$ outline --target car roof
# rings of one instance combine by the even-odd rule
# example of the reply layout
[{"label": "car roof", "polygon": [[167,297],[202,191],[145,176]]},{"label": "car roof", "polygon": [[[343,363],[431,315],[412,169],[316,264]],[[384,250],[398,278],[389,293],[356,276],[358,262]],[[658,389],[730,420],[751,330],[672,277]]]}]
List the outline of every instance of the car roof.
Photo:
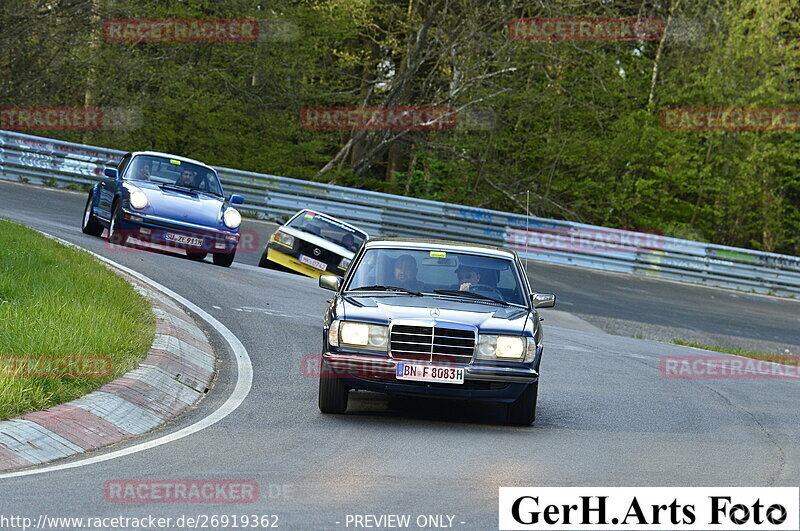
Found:
[{"label": "car roof", "polygon": [[200,165],[206,168],[213,170],[213,168],[206,164],[200,161],[186,157],[165,153],[161,152],[149,151],[138,151],[136,152],[130,152],[131,156],[144,155],[155,156],[174,159],[184,162]]},{"label": "car roof", "polygon": [[327,218],[331,219],[356,231],[363,234],[368,236],[368,233],[362,229],[340,219],[318,211],[311,209],[302,209],[290,218],[284,225],[296,217],[306,212],[321,216]]},{"label": "car roof", "polygon": [[457,252],[466,252],[515,259],[517,256],[515,251],[497,246],[447,240],[427,239],[392,238],[385,237],[368,240],[365,244],[365,248],[390,248],[417,249],[428,250],[432,248]]}]

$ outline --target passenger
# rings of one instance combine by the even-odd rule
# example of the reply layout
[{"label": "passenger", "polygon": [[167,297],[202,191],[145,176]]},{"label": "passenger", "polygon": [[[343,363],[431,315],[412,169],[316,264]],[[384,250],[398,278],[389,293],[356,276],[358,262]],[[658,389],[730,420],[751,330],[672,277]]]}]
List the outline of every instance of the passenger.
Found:
[{"label": "passenger", "polygon": [[413,256],[409,254],[404,254],[397,258],[394,265],[394,286],[410,290],[419,291],[421,287],[421,283],[416,279],[417,271],[417,263]]},{"label": "passenger", "polygon": [[149,162],[145,162],[144,164],[140,166],[138,176],[138,180],[149,181],[151,176],[151,166]]}]

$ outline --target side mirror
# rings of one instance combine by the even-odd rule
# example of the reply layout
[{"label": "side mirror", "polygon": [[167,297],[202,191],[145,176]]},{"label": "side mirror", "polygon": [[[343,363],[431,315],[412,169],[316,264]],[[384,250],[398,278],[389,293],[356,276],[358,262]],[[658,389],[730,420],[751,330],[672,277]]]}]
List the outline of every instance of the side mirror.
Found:
[{"label": "side mirror", "polygon": [[552,294],[541,293],[543,294],[536,293],[531,295],[531,302],[534,308],[550,308],[555,306],[556,300],[556,296]]},{"label": "side mirror", "polygon": [[109,178],[116,180],[118,179],[119,175],[118,169],[114,168],[106,167],[104,170],[104,175]]},{"label": "side mirror", "polygon": [[319,286],[322,288],[333,291],[339,291],[341,285],[342,279],[341,277],[334,275],[321,275],[319,278]]},{"label": "side mirror", "polygon": [[245,201],[244,197],[240,195],[234,194],[232,194],[229,200],[231,204],[243,204]]}]

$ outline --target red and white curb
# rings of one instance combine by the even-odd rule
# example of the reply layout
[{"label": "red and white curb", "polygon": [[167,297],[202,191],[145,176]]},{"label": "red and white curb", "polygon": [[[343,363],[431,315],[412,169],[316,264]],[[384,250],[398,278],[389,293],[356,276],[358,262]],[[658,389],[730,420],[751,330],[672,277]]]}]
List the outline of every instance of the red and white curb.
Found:
[{"label": "red and white curb", "polygon": [[184,412],[200,400],[208,390],[214,377],[216,359],[211,345],[205,335],[190,316],[169,298],[146,286],[135,284],[136,290],[151,300],[156,318],[156,334],[147,358],[135,369],[91,393],[76,400],[0,423],[0,471],[8,471],[45,463],[110,445],[150,431]]}]

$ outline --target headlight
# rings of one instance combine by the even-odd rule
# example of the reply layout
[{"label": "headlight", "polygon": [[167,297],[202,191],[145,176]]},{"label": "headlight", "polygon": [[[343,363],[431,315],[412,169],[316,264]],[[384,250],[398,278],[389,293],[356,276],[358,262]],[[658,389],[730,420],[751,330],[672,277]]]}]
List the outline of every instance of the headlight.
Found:
[{"label": "headlight", "polygon": [[276,242],[291,248],[294,246],[295,238],[290,235],[280,231],[276,231],[272,236],[272,240]]},{"label": "headlight", "polygon": [[375,350],[386,351],[388,344],[388,327],[384,325],[373,325],[364,323],[348,322],[342,322],[339,328],[340,333],[339,337],[342,344],[358,346],[371,350]]},{"label": "headlight", "polygon": [[340,263],[339,266],[341,269],[345,269],[345,270],[349,267],[351,263],[351,259],[347,258],[343,258]]},{"label": "headlight", "polygon": [[232,229],[235,229],[239,227],[241,223],[241,214],[237,210],[232,208],[229,208],[224,211],[223,220],[226,226]]},{"label": "headlight", "polygon": [[477,358],[487,360],[497,360],[499,359],[523,361],[523,355],[527,359],[528,350],[527,339],[521,336],[492,335],[480,334],[477,349]]},{"label": "headlight", "polygon": [[130,194],[129,200],[130,206],[136,209],[141,209],[145,208],[148,204],[148,199],[146,195],[143,191],[139,190],[133,190]]},{"label": "headlight", "polygon": [[339,330],[340,320],[334,320],[331,325],[328,332],[328,341],[330,345],[335,346],[339,346]]}]

